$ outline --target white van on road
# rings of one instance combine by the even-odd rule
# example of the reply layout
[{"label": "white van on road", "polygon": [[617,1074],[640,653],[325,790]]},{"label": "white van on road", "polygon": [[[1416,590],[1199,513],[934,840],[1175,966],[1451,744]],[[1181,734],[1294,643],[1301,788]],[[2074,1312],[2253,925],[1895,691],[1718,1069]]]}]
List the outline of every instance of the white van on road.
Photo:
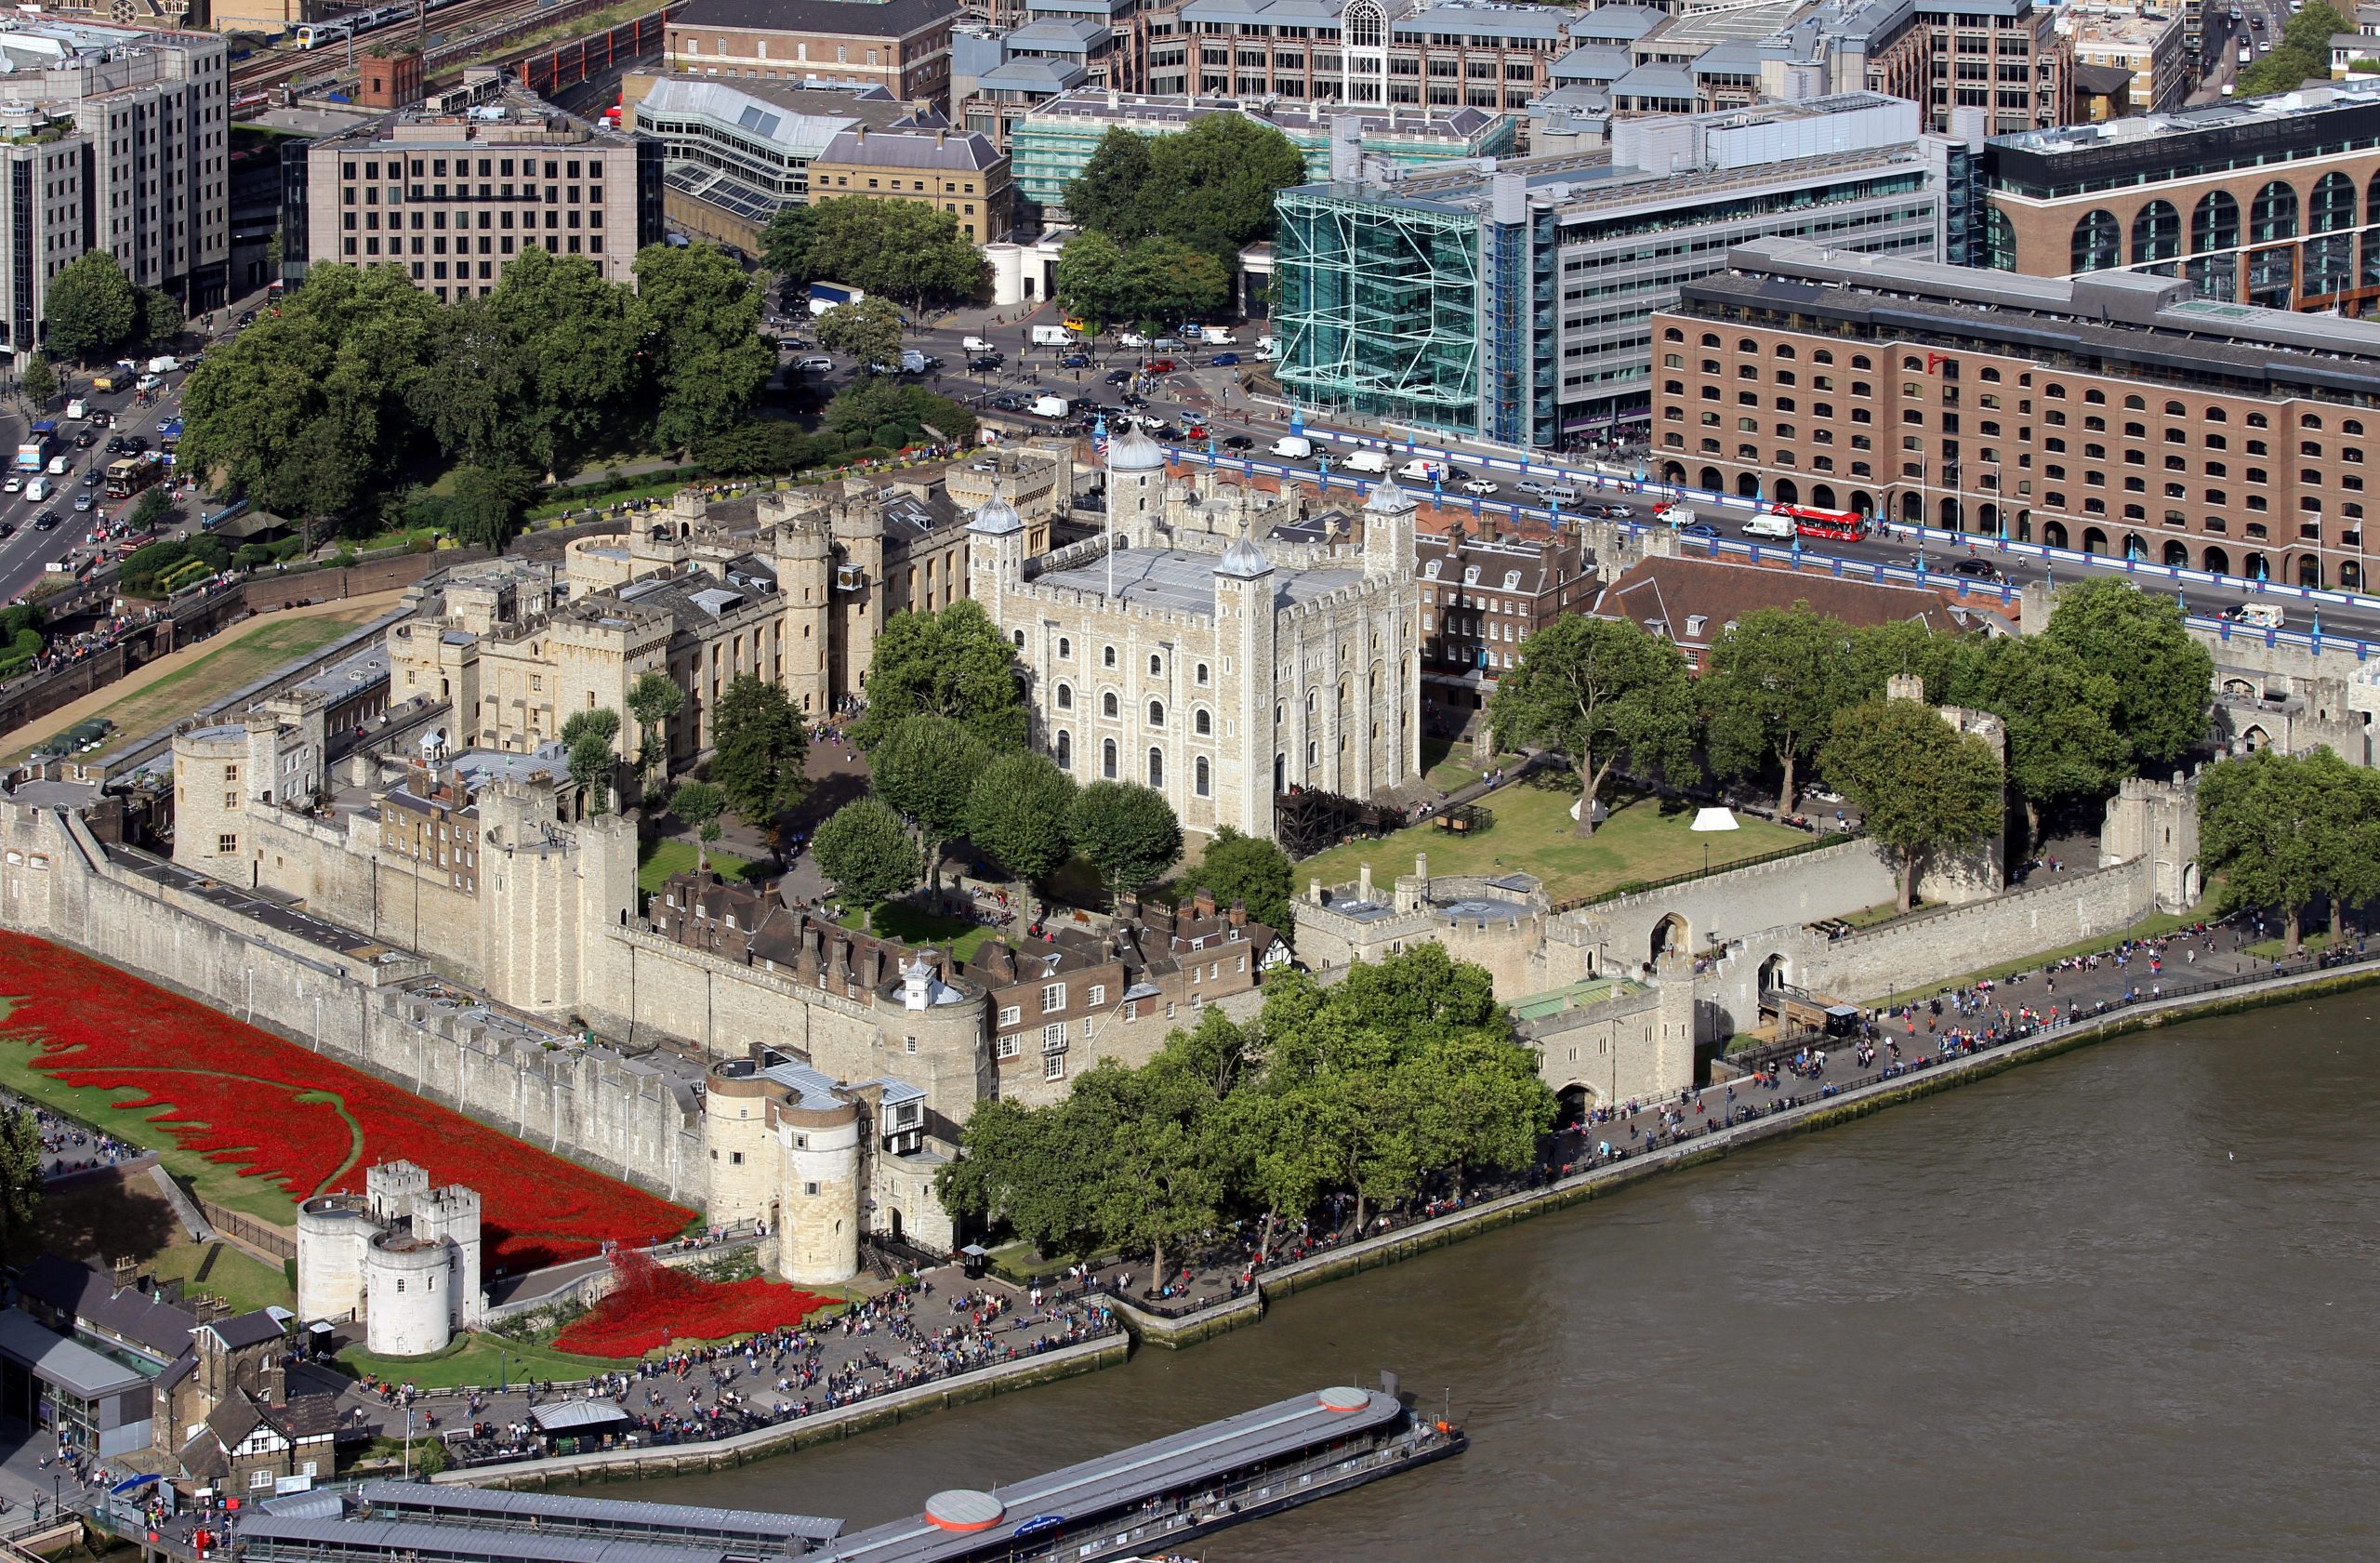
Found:
[{"label": "white van on road", "polygon": [[1271,448],[1271,455],[1294,459],[1311,459],[1315,454],[1315,447],[1312,441],[1302,436],[1291,435],[1276,439]]},{"label": "white van on road", "polygon": [[1371,474],[1386,474],[1390,470],[1387,455],[1377,450],[1360,449],[1349,454],[1344,464],[1346,470],[1353,472]]},{"label": "white van on road", "polygon": [[[1770,512],[1756,515],[1745,521],[1740,530],[1746,536],[1791,539],[1798,535],[1798,528],[1792,518]],[[1685,524],[1680,521],[1674,524]]]}]

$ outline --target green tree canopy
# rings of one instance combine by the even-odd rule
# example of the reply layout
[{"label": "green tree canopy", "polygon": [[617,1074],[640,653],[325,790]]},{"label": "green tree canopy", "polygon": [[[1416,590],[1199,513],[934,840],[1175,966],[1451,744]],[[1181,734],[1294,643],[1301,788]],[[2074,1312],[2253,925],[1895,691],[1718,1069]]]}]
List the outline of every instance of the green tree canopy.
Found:
[{"label": "green tree canopy", "polygon": [[1182,836],[1179,822],[1162,795],[1150,788],[1100,779],[1080,789],[1075,797],[1069,815],[1069,833],[1077,851],[1098,870],[1111,896],[1120,898],[1163,875],[1181,858]]},{"label": "green tree canopy", "polygon": [[625,696],[628,715],[636,722],[638,734],[637,765],[648,787],[654,784],[657,773],[666,768],[668,751],[668,722],[683,708],[685,694],[667,671],[656,668],[641,674]]},{"label": "green tree canopy", "polygon": [[1250,918],[1288,938],[1292,935],[1291,863],[1280,847],[1270,840],[1244,835],[1230,825],[1221,826],[1196,868],[1184,874],[1181,889],[1185,893],[1204,888],[1213,894],[1220,909],[1242,902]]},{"label": "green tree canopy", "polygon": [[2111,793],[2132,769],[2132,750],[2116,726],[2117,685],[2110,676],[2088,669],[2070,647],[2043,636],[2006,637],[1989,643],[1978,662],[1971,690],[1961,697],[2001,717],[2006,725],[2009,780],[2026,806],[2029,843],[2041,840],[2041,808],[2069,799]]},{"label": "green tree canopy", "polygon": [[1048,757],[1021,748],[998,754],[985,764],[969,793],[965,829],[974,847],[989,855],[1020,882],[1040,881],[1067,860],[1072,849],[1067,828],[1076,790],[1075,782]]},{"label": "green tree canopy", "polygon": [[695,831],[698,844],[697,872],[708,872],[707,851],[721,834],[720,819],[728,802],[721,788],[707,782],[689,782],[679,785],[668,800],[668,813]]},{"label": "green tree canopy", "polygon": [[21,391],[37,412],[46,412],[50,402],[58,392],[58,378],[46,353],[36,350],[29,358],[20,382]]},{"label": "green tree canopy", "polygon": [[161,483],[145,488],[132,509],[131,521],[136,529],[146,531],[155,530],[166,521],[174,510],[174,503],[168,488]]},{"label": "green tree canopy", "polygon": [[787,287],[800,287],[823,275],[813,268],[811,258],[815,206],[809,204],[790,204],[780,207],[760,232],[761,263]]},{"label": "green tree canopy", "polygon": [[93,248],[64,266],[48,283],[46,292],[46,344],[52,352],[82,361],[133,340],[140,321],[138,293],[110,252]]},{"label": "green tree canopy", "polygon": [[909,612],[892,616],[877,640],[867,683],[868,710],[853,730],[860,748],[872,750],[896,722],[912,714],[930,713],[957,719],[995,750],[1023,747],[1029,726],[1013,648],[979,603],[964,598],[935,613]]},{"label": "green tree canopy", "polygon": [[1120,127],[1109,128],[1076,179],[1068,182],[1064,195],[1064,208],[1085,231],[1100,234],[1118,245],[1127,244],[1157,232],[1158,224],[1148,204],[1155,170],[1151,149],[1153,139]]},{"label": "green tree canopy", "polygon": [[1789,609],[1761,608],[1743,615],[1711,649],[1710,669],[1699,684],[1708,717],[1706,747],[1712,768],[1723,775],[1747,776],[1774,760],[1782,769],[1779,813],[1793,814],[1798,799],[1798,770],[1825,740],[1836,711],[1856,697],[1852,635],[1839,620],[1819,616],[1803,601]]},{"label": "green tree canopy", "polygon": [[984,291],[987,263],[951,213],[923,203],[844,195],[813,203],[808,263],[813,274],[861,288],[871,298],[885,296],[906,302],[913,310],[972,299]]},{"label": "green tree canopy", "polygon": [[2101,575],[2062,587],[2043,632],[2045,639],[2074,653],[2082,669],[2112,679],[2117,692],[2113,724],[2140,763],[2168,764],[2205,739],[2209,729],[2213,665],[2211,653],[2188,634],[2177,602],[2142,592],[2122,577]]},{"label": "green tree canopy", "polygon": [[966,831],[970,799],[991,757],[991,750],[967,727],[950,717],[918,712],[895,723],[870,756],[871,781],[876,794],[915,824],[929,881],[938,887],[943,849],[949,841]]},{"label": "green tree canopy", "polygon": [[806,791],[807,727],[782,685],[747,673],[735,676],[712,714],[713,758],[708,776],[724,793],[728,806],[747,826],[774,829],[777,815],[798,803]]},{"label": "green tree canopy", "polygon": [[966,443],[973,438],[978,420],[972,411],[920,386],[892,377],[861,377],[836,395],[824,411],[826,428],[851,442],[873,441],[878,431],[889,429],[897,432],[893,446],[927,441]]},{"label": "green tree canopy", "polygon": [[903,315],[898,306],[890,298],[871,292],[860,299],[830,308],[817,319],[815,333],[818,345],[826,351],[843,354],[863,371],[872,364],[897,366],[902,345]]},{"label": "green tree canopy", "polygon": [[179,301],[170,294],[159,289],[139,289],[137,315],[132,339],[159,347],[170,346],[185,328],[186,314]]},{"label": "green tree canopy", "polygon": [[1304,155],[1276,128],[1252,117],[1217,114],[1205,117],[1186,131],[1150,139],[1118,128],[1108,132],[1066,192],[1066,211],[1083,227],[1128,246],[1153,236],[1179,241],[1231,266],[1241,247],[1274,233],[1274,200],[1279,190],[1306,180]]},{"label": "green tree canopy", "polygon": [[923,868],[920,855],[899,815],[879,799],[870,796],[844,805],[820,826],[813,838],[811,851],[821,871],[845,894],[866,910],[871,928],[874,906],[901,895],[918,883]]},{"label": "green tree canopy", "polygon": [[665,446],[682,449],[704,435],[728,427],[747,409],[775,368],[775,351],[758,336],[761,299],[750,278],[718,246],[654,245],[641,251],[634,264],[639,314],[644,328],[658,398],[654,419],[655,438]]},{"label": "green tree canopy", "polygon": [[11,1106],[0,1112],[0,1242],[13,1250],[20,1248],[32,1230],[45,1189],[39,1126],[32,1110]]},{"label": "green tree canopy", "polygon": [[2326,747],[2297,758],[2267,749],[2211,765],[2199,778],[2200,847],[2205,868],[2219,880],[2226,907],[2276,907],[2283,919],[2285,938],[2292,954],[2303,948],[2303,908],[2319,898],[2331,898],[2333,936],[2341,935],[2344,905],[2380,895],[2380,775],[2347,764]]},{"label": "green tree canopy", "polygon": [[1056,294],[1069,311],[1102,324],[1123,322],[1144,325],[1162,325],[1212,313],[1228,302],[1231,274],[1218,257],[1170,237],[1148,237],[1121,247],[1103,232],[1082,232],[1070,239],[1061,252],[1055,275]]},{"label": "green tree canopy", "polygon": [[1592,834],[1594,799],[1616,764],[1659,774],[1673,783],[1691,782],[1699,772],[1694,758],[1694,695],[1682,653],[1633,622],[1575,615],[1563,616],[1525,642],[1517,667],[1501,681],[1489,711],[1500,747],[1533,746],[1559,751],[1570,759],[1580,788],[1578,833]]},{"label": "green tree canopy", "polygon": [[[575,463],[599,448],[632,437],[651,414],[654,391],[644,380],[640,352],[648,325],[631,288],[606,281],[592,258],[556,255],[543,247],[527,250],[508,264],[486,306],[511,351],[508,373],[520,376],[514,416],[519,444],[515,457],[548,471]],[[727,352],[721,364],[729,373],[750,370],[743,355]],[[753,358],[765,365],[770,351],[761,344]]]},{"label": "green tree canopy", "polygon": [[455,469],[450,492],[443,513],[445,525],[461,543],[501,550],[516,531],[522,511],[537,490],[535,475],[521,468],[466,465]]},{"label": "green tree canopy", "polygon": [[1983,739],[1956,731],[1935,708],[1920,701],[1884,700],[1845,709],[1839,713],[1819,762],[1826,778],[1859,808],[1863,832],[1886,849],[1896,862],[1899,911],[1911,910],[1920,868],[1932,858],[1970,850],[2000,829],[2005,815],[2004,784],[1999,760]]},{"label": "green tree canopy", "polygon": [[2235,87],[2239,96],[2249,97],[2294,91],[2308,81],[2328,81],[2331,77],[2331,37],[2357,31],[2332,6],[2316,0],[2289,19],[2279,40],[2268,53],[2239,73]]}]

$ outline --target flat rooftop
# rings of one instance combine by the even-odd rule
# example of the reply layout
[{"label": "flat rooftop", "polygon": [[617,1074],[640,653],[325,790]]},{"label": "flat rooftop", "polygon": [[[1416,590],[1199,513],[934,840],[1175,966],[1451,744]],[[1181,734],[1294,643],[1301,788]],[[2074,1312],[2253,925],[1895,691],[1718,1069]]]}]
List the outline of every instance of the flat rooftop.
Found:
[{"label": "flat rooftop", "polygon": [[[1179,550],[1127,550],[1117,552],[1113,568],[1113,596],[1127,605],[1212,616],[1215,607],[1214,580],[1220,555]],[[1276,568],[1274,576],[1276,610],[1319,598],[1362,581],[1361,571],[1352,568],[1297,570]],[[1104,596],[1109,594],[1110,568],[1105,558],[1037,576],[1035,584]]]}]

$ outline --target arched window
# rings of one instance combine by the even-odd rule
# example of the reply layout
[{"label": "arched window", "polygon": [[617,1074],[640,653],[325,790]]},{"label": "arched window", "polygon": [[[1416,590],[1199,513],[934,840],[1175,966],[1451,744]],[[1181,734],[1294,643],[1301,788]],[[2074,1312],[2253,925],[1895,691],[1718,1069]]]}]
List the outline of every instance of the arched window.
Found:
[{"label": "arched window", "polygon": [[1993,207],[1988,213],[1987,262],[1991,269],[2013,272],[2017,269],[2017,241],[2013,223],[2004,212]]},{"label": "arched window", "polygon": [[2145,205],[2135,217],[2131,233],[2132,260],[2135,265],[2176,259],[2181,254],[2181,220],[2177,208],[2169,202],[2156,199]]},{"label": "arched window", "polygon": [[1194,683],[1202,687],[1208,684],[1210,681],[1209,666],[1204,662],[1199,662],[1195,665],[1194,675]]},{"label": "arched window", "polygon": [[1702,334],[1699,339],[1699,346],[1715,349],[1722,345],[1720,338],[1714,333],[1706,332]]},{"label": "arched window", "polygon": [[2318,233],[2351,229],[2358,225],[2358,194],[2354,181],[2347,174],[2333,172],[2320,179],[2309,193],[2307,204],[2307,232]]},{"label": "arched window", "polygon": [[1019,629],[1012,632],[1012,639],[1014,646],[1019,650],[1024,649],[1025,642],[1025,630]]},{"label": "arched window", "polygon": [[1060,682],[1054,688],[1054,701],[1056,709],[1063,710],[1070,710],[1073,707],[1073,698],[1070,685]]},{"label": "arched window", "polygon": [[2198,203],[2191,219],[2190,252],[2194,255],[2236,248],[2240,242],[2240,209],[2237,200],[2227,192],[2217,191],[2208,194]]},{"label": "arched window", "polygon": [[1061,770],[1071,770],[1071,740],[1069,732],[1061,729],[1055,735],[1054,746],[1054,759]]},{"label": "arched window", "polygon": [[1057,643],[1057,656],[1063,659],[1070,659],[1072,655],[1071,642],[1070,638],[1061,636]]},{"label": "arched window", "polygon": [[1117,648],[1111,644],[1103,647],[1103,666],[1113,669],[1117,665]]},{"label": "arched window", "polygon": [[1146,763],[1146,783],[1153,788],[1161,788],[1164,784],[1164,770],[1162,751],[1155,747],[1147,749]]},{"label": "arched window", "polygon": [[1165,723],[1165,710],[1161,701],[1150,700],[1147,706],[1147,724],[1154,727],[1162,727]]},{"label": "arched window", "polygon": [[1151,677],[1162,677],[1162,659],[1159,654],[1151,654],[1148,660],[1148,671]]},{"label": "arched window", "polygon": [[1102,742],[1102,775],[1104,779],[1117,779],[1117,746],[1114,740],[1108,739]]},{"label": "arched window", "polygon": [[2106,209],[2094,209],[2077,221],[2072,232],[2070,245],[2070,271],[2077,273],[2115,267],[2121,263],[2122,229],[2118,219]]},{"label": "arched window", "polygon": [[1208,709],[1202,707],[1196,709],[1194,713],[1194,732],[1197,735],[1205,736],[1211,735],[1211,716]]},{"label": "arched window", "polygon": [[1101,699],[1103,717],[1115,718],[1119,714],[1118,698],[1113,691],[1103,693]]},{"label": "arched window", "polygon": [[2298,230],[2298,197],[2293,187],[2281,180],[2272,180],[2259,191],[2252,205],[2250,214],[2250,234],[2258,243],[2294,237]]},{"label": "arched window", "polygon": [[1209,760],[1203,756],[1196,759],[1194,765],[1194,788],[1197,796],[1205,797],[1210,795],[1210,775]]}]

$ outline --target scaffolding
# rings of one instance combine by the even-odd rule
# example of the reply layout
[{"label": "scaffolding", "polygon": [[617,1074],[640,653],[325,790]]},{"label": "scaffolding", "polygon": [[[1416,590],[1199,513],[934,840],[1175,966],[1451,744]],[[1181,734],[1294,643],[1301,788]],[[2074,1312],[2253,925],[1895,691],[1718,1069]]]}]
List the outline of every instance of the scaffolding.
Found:
[{"label": "scaffolding", "polygon": [[1279,338],[1279,381],[1303,404],[1474,433],[1480,433],[1487,300],[1478,213],[1365,198],[1352,186],[1331,185],[1283,192],[1277,203],[1276,336]]}]

